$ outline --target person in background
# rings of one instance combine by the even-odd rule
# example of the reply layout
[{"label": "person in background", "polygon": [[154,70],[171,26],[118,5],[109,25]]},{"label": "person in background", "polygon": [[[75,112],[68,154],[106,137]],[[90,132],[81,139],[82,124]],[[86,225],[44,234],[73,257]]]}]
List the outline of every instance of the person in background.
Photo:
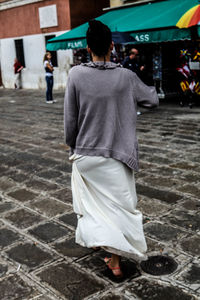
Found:
[{"label": "person in background", "polygon": [[23,66],[21,64],[17,59],[18,58],[15,58],[13,67],[14,67],[15,80],[14,85],[15,89],[20,89],[21,87],[21,72],[23,68]]},{"label": "person in background", "polygon": [[158,99],[155,88],[146,86],[136,74],[110,61],[110,56],[113,46],[111,31],[107,26],[99,21],[91,20],[87,32],[87,39],[88,51],[92,57],[92,61],[72,68],[69,72],[64,102],[64,121],[65,143],[71,147],[70,159],[73,163],[72,168],[72,183],[73,207],[78,219],[76,231],[76,243],[89,248],[95,248],[100,247],[111,253],[111,257],[105,257],[104,262],[115,277],[123,277],[120,261],[121,255],[145,261],[147,248],[143,230],[142,215],[140,211],[136,209],[137,199],[134,177],[134,171],[138,170],[138,149],[136,133],[136,104],[151,108],[158,106]]},{"label": "person in background", "polygon": [[142,72],[145,68],[144,65],[140,66],[139,61],[139,53],[137,49],[136,48],[132,48],[129,53],[129,57],[128,55],[124,60],[122,64],[124,68],[126,68],[134,72],[140,77]]},{"label": "person in background", "polygon": [[54,103],[52,91],[53,89],[53,73],[54,69],[51,60],[51,54],[50,52],[46,52],[46,54],[44,56],[43,62],[46,74],[45,75],[46,82],[47,86],[46,93],[46,103]]},{"label": "person in background", "polygon": [[[139,53],[137,49],[136,48],[132,48],[129,53],[129,56],[126,57],[123,62],[123,67],[128,69],[137,74],[140,79],[141,79],[142,75],[142,71],[143,72],[145,68],[142,64],[142,66],[140,66],[139,61]],[[137,111],[137,115],[139,115],[142,113],[139,111]]]}]

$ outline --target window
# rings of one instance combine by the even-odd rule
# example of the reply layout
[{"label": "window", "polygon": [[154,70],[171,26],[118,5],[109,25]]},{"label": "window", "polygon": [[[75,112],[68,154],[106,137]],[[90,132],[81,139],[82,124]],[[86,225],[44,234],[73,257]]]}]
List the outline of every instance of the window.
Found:
[{"label": "window", "polygon": [[[54,67],[58,67],[57,58],[57,52],[55,51],[50,51],[52,56],[52,59],[51,60]],[[45,46],[47,44],[48,40],[49,40],[55,37],[55,35],[47,35],[49,36],[45,36]]]},{"label": "window", "polygon": [[15,44],[16,56],[17,60],[21,63],[21,65],[25,68],[24,50],[23,45],[23,40],[21,39],[17,39],[19,40],[15,40]]}]

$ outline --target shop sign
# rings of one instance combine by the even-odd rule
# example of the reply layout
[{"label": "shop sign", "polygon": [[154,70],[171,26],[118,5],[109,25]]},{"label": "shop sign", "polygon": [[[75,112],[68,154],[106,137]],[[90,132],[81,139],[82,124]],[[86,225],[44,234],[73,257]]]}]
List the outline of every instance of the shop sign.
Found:
[{"label": "shop sign", "polygon": [[133,37],[135,38],[137,42],[149,42],[150,40],[150,35],[148,34],[137,34]]},{"label": "shop sign", "polygon": [[68,42],[67,47],[69,49],[85,48],[83,47],[85,46],[82,41],[70,41],[72,42]]}]

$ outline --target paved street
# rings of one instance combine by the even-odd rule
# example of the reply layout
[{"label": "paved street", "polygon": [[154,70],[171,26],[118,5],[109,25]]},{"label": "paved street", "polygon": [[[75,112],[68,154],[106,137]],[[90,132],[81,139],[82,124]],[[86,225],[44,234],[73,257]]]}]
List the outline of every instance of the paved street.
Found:
[{"label": "paved street", "polygon": [[[61,299],[80,300],[84,299],[93,300],[189,300],[200,299],[200,155],[200,108],[182,108],[172,101],[168,105],[164,99],[159,108],[151,111],[141,110],[142,114],[138,118],[138,135],[140,147],[140,172],[136,174],[138,198],[138,206],[144,215],[144,228],[148,244],[149,256],[160,256],[161,261],[154,264],[137,265],[134,261],[123,259],[122,264],[125,275],[123,280],[113,279],[102,260],[107,254],[102,250],[98,251],[82,248],[74,243],[74,234],[76,223],[76,217],[73,212],[70,182],[71,165],[67,158],[68,151],[63,139],[63,99],[64,91],[55,91],[55,98],[58,102],[54,104],[45,104],[45,91],[0,89],[0,247],[1,251],[0,262],[0,300],[56,300]],[[167,262],[162,264],[162,258],[170,258]]]}]

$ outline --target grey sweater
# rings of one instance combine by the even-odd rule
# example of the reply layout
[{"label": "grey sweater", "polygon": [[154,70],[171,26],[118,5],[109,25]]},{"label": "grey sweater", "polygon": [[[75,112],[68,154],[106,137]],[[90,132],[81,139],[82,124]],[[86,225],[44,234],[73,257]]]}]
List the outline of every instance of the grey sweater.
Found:
[{"label": "grey sweater", "polygon": [[158,105],[159,101],[154,87],[148,87],[138,78],[136,74],[129,70],[121,67],[121,65],[109,62],[97,62],[95,63],[91,62],[89,63],[80,65],[74,67],[70,70],[65,94],[64,107],[64,129],[66,142],[71,148],[72,152],[83,155],[110,157],[118,160],[124,163],[134,170],[138,170],[138,145],[136,135],[137,103],[145,107],[154,107]]}]

